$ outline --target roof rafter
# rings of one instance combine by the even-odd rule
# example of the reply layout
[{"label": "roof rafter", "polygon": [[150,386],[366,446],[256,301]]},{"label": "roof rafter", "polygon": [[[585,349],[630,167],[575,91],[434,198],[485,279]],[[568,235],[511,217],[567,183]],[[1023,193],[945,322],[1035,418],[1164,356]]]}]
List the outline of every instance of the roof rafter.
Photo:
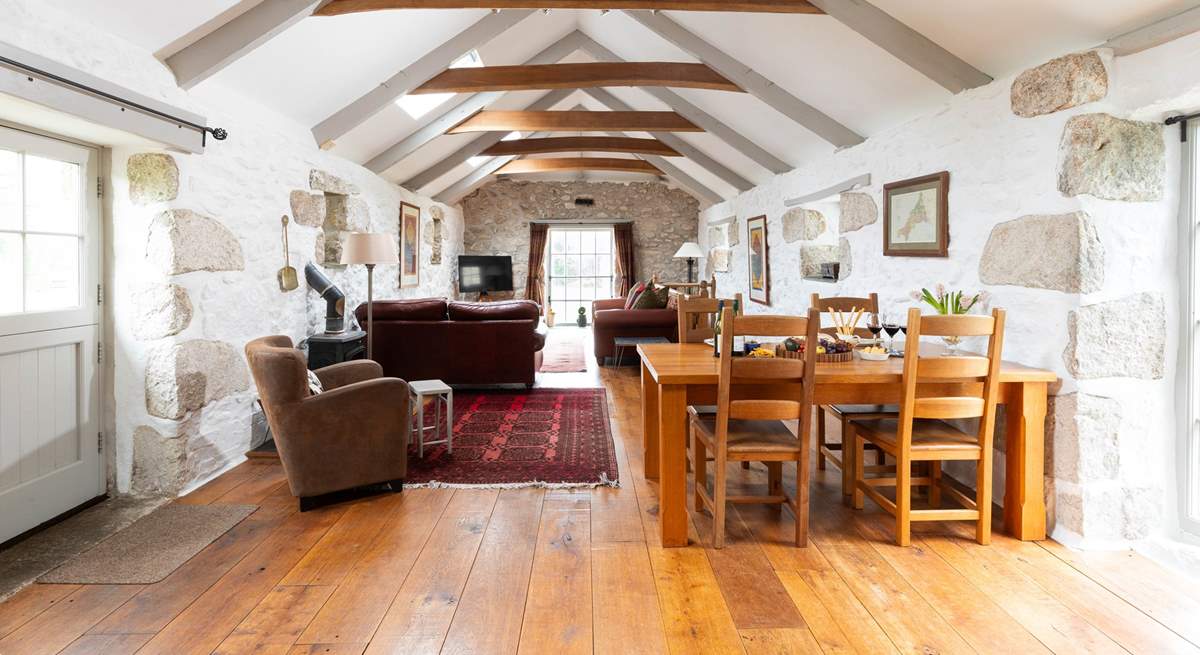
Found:
[{"label": "roof rafter", "polygon": [[951,92],[956,93],[990,83],[992,78],[943,48],[936,43],[865,0],[810,0],[826,13]]},{"label": "roof rafter", "polygon": [[[402,187],[414,190],[418,190],[444,175],[471,158],[479,156],[488,148],[500,142],[507,133],[499,132],[489,132],[476,138],[441,160],[400,183]],[[548,109],[565,100],[572,94],[574,90],[553,90],[527,106],[528,110],[536,111]]]},{"label": "roof rafter", "polygon": [[307,16],[331,0],[264,0],[248,10],[234,17],[181,50],[165,58],[165,63],[173,72],[180,88],[190,89]]},{"label": "roof rafter", "polygon": [[[724,141],[729,145],[771,172],[778,174],[790,171],[793,167],[772,154],[735,130],[669,89],[658,87],[651,87],[641,89],[693,122]],[[579,33],[582,40],[581,49],[596,59],[604,61],[625,61],[616,54],[585,34]]]},{"label": "roof rafter", "polygon": [[628,10],[624,12],[661,37],[694,56],[776,110],[835,146],[842,147],[855,145],[865,140],[861,136],[819,110],[801,100],[763,76],[664,15],[642,10]]},{"label": "roof rafter", "polygon": [[478,113],[450,129],[447,134],[497,131],[501,132],[522,131],[590,131],[609,130],[659,132],[702,132],[703,130],[672,111],[609,111],[597,112],[584,110],[556,111],[510,111],[486,110]]},{"label": "roof rafter", "polygon": [[[486,92],[472,95],[440,115],[429,120],[416,130],[388,147],[365,164],[368,169],[376,173],[382,173],[448,130],[503,96],[505,92]],[[525,64],[555,63],[579,49],[587,37],[577,29],[527,60]],[[529,109],[535,108],[530,104]]]},{"label": "roof rafter", "polygon": [[496,175],[503,175],[569,171],[586,171],[595,170],[638,173],[662,176],[663,172],[652,164],[640,158],[562,157],[558,158],[520,158],[507,163],[497,171]]},{"label": "roof rafter", "polygon": [[[668,133],[656,135],[658,139],[724,181],[740,191],[745,191],[754,187],[753,183],[719,162],[679,136]],[[584,89],[583,91],[613,111],[628,111],[630,107],[608,91],[604,89]]]},{"label": "roof rafter", "polygon": [[720,11],[818,14],[822,11],[806,0],[335,0],[321,10],[320,15],[328,16],[362,12],[395,9],[632,9],[689,11]]},{"label": "roof rafter", "polygon": [[336,139],[364,122],[398,98],[445,70],[457,59],[474,48],[496,37],[532,14],[533,10],[515,10],[489,14],[455,36],[440,45],[367,93],[322,121],[312,129],[318,145]]},{"label": "roof rafter", "polygon": [[619,137],[589,136],[575,136],[501,141],[483,151],[481,155],[492,156],[540,154],[570,152],[609,152],[635,154],[646,154],[671,157],[682,155],[658,139]]},{"label": "roof rafter", "polygon": [[671,62],[588,62],[447,69],[413,91],[412,94],[438,93],[469,93],[489,91],[508,91],[621,86],[661,86],[742,92],[740,88],[704,64]]}]

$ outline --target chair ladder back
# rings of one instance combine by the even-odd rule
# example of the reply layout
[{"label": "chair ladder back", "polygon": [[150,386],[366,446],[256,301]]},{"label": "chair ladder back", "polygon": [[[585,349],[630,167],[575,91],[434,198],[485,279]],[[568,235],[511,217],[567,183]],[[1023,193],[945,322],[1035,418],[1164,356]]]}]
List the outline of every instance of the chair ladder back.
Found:
[{"label": "chair ladder back", "polygon": [[679,343],[699,343],[715,334],[713,327],[718,309],[718,300],[704,297],[685,297],[678,298],[678,337]]},{"label": "chair ladder back", "polygon": [[[821,298],[818,293],[812,293],[810,306],[822,313],[839,312],[847,313],[853,310],[862,310],[870,321],[870,315],[877,315],[879,312],[878,293],[871,293],[866,297],[829,297]],[[864,327],[855,328],[855,335],[862,337],[873,337],[870,331]],[[821,333],[836,335],[836,329],[832,327],[819,329]]]},{"label": "chair ladder back", "polygon": [[982,447],[988,449],[992,448],[1000,383],[1000,372],[1006,314],[1005,310],[997,308],[992,311],[993,325],[993,331],[989,339],[988,348],[989,369],[984,386],[983,400],[985,404],[978,435]]},{"label": "chair ladder back", "polygon": [[[819,313],[811,308],[807,317],[768,315],[736,315],[728,305],[721,314],[721,351],[717,403],[716,434],[718,465],[722,465],[728,441],[728,423],[730,419],[767,420],[800,420],[800,438],[805,438],[811,428],[814,385],[816,365],[816,348],[806,348],[804,360],[767,358],[761,359],[734,358],[732,353],[734,336],[786,337],[804,334],[808,343],[816,343]],[[799,399],[732,399],[733,385],[764,384],[799,383],[801,391]]]}]

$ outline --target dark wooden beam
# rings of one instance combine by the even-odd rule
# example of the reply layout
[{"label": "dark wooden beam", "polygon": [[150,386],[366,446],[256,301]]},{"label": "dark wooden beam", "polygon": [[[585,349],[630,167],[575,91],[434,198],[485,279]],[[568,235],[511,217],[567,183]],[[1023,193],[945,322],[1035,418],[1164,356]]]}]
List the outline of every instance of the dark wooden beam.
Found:
[{"label": "dark wooden beam", "polygon": [[478,132],[525,132],[544,131],[555,132],[598,131],[669,132],[702,132],[703,130],[676,113],[668,111],[481,111],[448,130],[446,134],[454,134]]},{"label": "dark wooden beam", "polygon": [[665,87],[688,88],[741,92],[739,87],[704,64],[668,62],[595,62],[555,64],[500,66],[447,69],[411,92],[415,94],[430,93],[464,93],[609,87]]},{"label": "dark wooden beam", "polygon": [[568,152],[608,152],[665,156],[682,156],[679,152],[657,139],[622,137],[584,136],[576,137],[557,137],[503,141],[491,146],[479,154],[486,156],[494,156],[523,155]]},{"label": "dark wooden beam", "polygon": [[315,15],[329,16],[362,12],[396,9],[573,9],[650,10],[817,14],[824,12],[805,0],[332,0],[318,10]]},{"label": "dark wooden beam", "polygon": [[663,175],[662,171],[650,163],[640,159],[604,158],[581,158],[572,158],[518,159],[510,162],[499,169],[497,175],[512,174],[595,170],[640,173],[655,175]]}]

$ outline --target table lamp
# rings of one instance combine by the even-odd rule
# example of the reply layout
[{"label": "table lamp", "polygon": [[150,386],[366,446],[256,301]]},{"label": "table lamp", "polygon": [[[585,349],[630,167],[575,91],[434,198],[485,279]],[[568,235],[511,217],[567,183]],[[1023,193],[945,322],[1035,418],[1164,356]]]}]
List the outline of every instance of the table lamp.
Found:
[{"label": "table lamp", "polygon": [[688,283],[694,282],[693,276],[695,260],[705,256],[698,243],[692,242],[685,242],[675,254],[673,258],[686,258],[688,266]]},{"label": "table lamp", "polygon": [[376,264],[397,264],[399,260],[395,235],[380,233],[348,233],[345,238],[341,261],[342,265],[365,265],[368,271],[367,358],[373,360],[373,328],[373,270]]}]

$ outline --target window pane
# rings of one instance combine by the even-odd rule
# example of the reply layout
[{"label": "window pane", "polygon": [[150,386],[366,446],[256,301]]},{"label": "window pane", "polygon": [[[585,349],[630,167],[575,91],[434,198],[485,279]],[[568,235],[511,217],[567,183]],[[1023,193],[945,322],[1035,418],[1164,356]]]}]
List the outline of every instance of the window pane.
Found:
[{"label": "window pane", "polygon": [[594,300],[598,298],[597,293],[597,282],[595,278],[585,278],[581,280],[581,297],[586,300]]},{"label": "window pane", "polygon": [[574,302],[581,299],[580,290],[580,282],[578,278],[574,278],[567,281],[567,287],[565,295],[565,299]]},{"label": "window pane", "polygon": [[62,162],[31,155],[26,155],[25,160],[26,220],[25,229],[29,231],[79,234],[80,223],[81,193],[80,168],[78,164]]},{"label": "window pane", "polygon": [[550,291],[552,300],[557,301],[565,300],[566,285],[566,281],[562,278],[552,278]]},{"label": "window pane", "polygon": [[580,268],[579,263],[579,255],[570,255],[564,257],[565,269],[564,275],[569,276],[578,276]]},{"label": "window pane", "polygon": [[0,150],[0,230],[20,230],[22,226],[21,207],[21,182],[20,155],[15,152]]},{"label": "window pane", "polygon": [[602,253],[612,253],[612,245],[613,233],[609,230],[600,232],[597,238],[597,252]]},{"label": "window pane", "polygon": [[0,314],[10,314],[21,313],[23,304],[22,263],[22,237],[18,234],[0,234],[0,280],[4,281],[0,285]]},{"label": "window pane", "polygon": [[565,251],[569,253],[576,253],[580,252],[580,232],[575,230],[565,232]]},{"label": "window pane", "polygon": [[552,303],[552,306],[556,314],[556,325],[572,321],[574,320],[574,316],[568,313],[568,307],[566,302],[560,300]]},{"label": "window pane", "polygon": [[598,256],[597,257],[597,275],[606,276],[612,276],[612,271],[613,263],[611,255],[607,254],[603,254]]},{"label": "window pane", "polygon": [[551,236],[551,253],[559,253],[565,250],[564,232],[560,231],[551,231],[550,238]]},{"label": "window pane", "polygon": [[580,252],[585,253],[590,253],[595,252],[595,233],[591,231],[580,232],[581,243]]},{"label": "window pane", "polygon": [[77,307],[79,303],[79,272],[80,242],[77,237],[67,236],[26,235],[25,252],[27,277],[25,281],[25,311],[41,311]]},{"label": "window pane", "polygon": [[580,274],[584,276],[593,276],[597,275],[597,266],[596,262],[597,256],[588,254],[581,256],[581,270]]},{"label": "window pane", "polygon": [[551,277],[559,277],[567,275],[567,268],[566,257],[559,255],[553,255],[551,259]]}]

